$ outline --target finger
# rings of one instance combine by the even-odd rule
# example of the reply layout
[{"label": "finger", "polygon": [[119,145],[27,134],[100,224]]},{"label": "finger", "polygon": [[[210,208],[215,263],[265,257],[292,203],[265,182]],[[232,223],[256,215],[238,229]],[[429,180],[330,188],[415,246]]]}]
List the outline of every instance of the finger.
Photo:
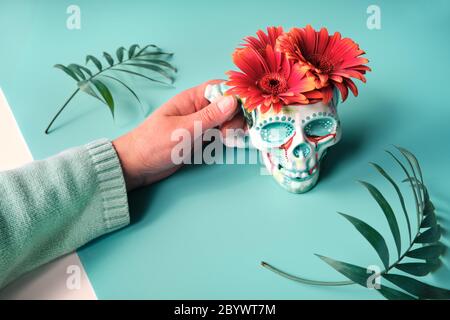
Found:
[{"label": "finger", "polygon": [[223,96],[196,112],[189,115],[183,116],[184,127],[189,130],[193,130],[195,122],[200,123],[202,127],[202,131],[221,125],[227,121],[235,114],[238,104],[236,98],[233,96]]},{"label": "finger", "polygon": [[225,146],[233,148],[236,147],[243,148],[247,145],[245,141],[247,135],[246,130],[247,126],[245,120],[242,115],[236,115],[235,117],[225,123],[221,127],[221,133],[222,141]]},{"label": "finger", "polygon": [[196,112],[209,105],[211,103],[204,96],[205,90],[208,85],[220,83],[226,80],[215,79],[207,81],[197,86],[188,89],[176,95],[157,110],[165,115],[172,116],[178,116],[187,115]]},{"label": "finger", "polygon": [[211,85],[217,84],[225,81],[226,80],[217,79],[213,79],[215,80],[211,80],[207,81],[200,85],[193,88],[191,92],[192,96],[191,97],[194,102],[195,111],[198,111],[209,105],[212,102],[205,98],[205,91],[208,86]]},{"label": "finger", "polygon": [[225,122],[220,128],[223,137],[224,136],[225,138],[227,131],[228,130],[235,130],[240,129],[245,130],[246,125],[245,124],[245,120],[240,113],[239,115],[235,115],[231,120]]}]

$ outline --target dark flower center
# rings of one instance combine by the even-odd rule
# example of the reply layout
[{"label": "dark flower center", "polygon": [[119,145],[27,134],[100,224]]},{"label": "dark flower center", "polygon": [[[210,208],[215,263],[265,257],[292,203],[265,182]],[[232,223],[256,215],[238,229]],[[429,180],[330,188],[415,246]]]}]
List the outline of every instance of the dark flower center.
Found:
[{"label": "dark flower center", "polygon": [[261,90],[268,94],[276,95],[280,93],[286,92],[287,88],[287,82],[285,78],[281,75],[277,73],[271,73],[265,75],[258,81],[258,85]]},{"label": "dark flower center", "polygon": [[307,59],[314,67],[318,69],[323,73],[327,74],[332,72],[334,68],[334,66],[332,62],[331,62],[329,58],[321,54],[313,54],[309,57]]}]

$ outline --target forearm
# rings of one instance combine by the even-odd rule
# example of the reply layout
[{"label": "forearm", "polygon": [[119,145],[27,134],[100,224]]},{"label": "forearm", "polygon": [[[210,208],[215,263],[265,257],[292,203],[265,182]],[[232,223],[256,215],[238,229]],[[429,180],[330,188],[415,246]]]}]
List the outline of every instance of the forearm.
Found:
[{"label": "forearm", "polygon": [[128,205],[124,179],[118,157],[110,142],[103,140],[69,150],[46,160],[34,162],[20,169],[0,173],[0,288],[22,274],[57,257],[70,252],[97,237],[121,227],[129,223]]}]

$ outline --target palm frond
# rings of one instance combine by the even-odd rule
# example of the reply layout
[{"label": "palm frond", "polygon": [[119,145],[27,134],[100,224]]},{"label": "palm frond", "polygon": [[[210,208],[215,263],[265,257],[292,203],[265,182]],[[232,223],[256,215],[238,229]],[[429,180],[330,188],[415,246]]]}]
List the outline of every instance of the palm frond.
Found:
[{"label": "palm frond", "polygon": [[[106,64],[102,64],[101,60],[92,55],[87,55],[85,59],[85,66],[73,63],[66,66],[61,64],[56,64],[55,67],[61,70],[71,78],[77,82],[77,88],[56,114],[50,122],[44,133],[49,134],[51,127],[56,119],[77,93],[81,91],[97,99],[106,105],[109,109],[113,117],[115,112],[115,103],[113,95],[113,91],[110,87],[109,81],[105,81],[98,79],[101,76],[108,80],[118,83],[134,96],[140,104],[140,100],[137,94],[125,80],[120,78],[118,74],[126,74],[146,79],[154,83],[158,83],[171,86],[175,79],[173,73],[177,73],[177,69],[168,61],[173,55],[173,53],[164,52],[160,48],[153,44],[146,45],[141,48],[138,44],[132,44],[128,50],[124,47],[119,47],[115,53],[115,57],[106,51],[102,54]],[[97,71],[92,71],[88,66],[91,62],[95,67]]]},{"label": "palm frond", "polygon": [[369,183],[364,181],[358,181],[367,188],[372,196],[376,201],[382,210],[387,220],[397,248],[398,255],[400,258],[401,246],[401,240],[400,233],[396,217],[391,206],[382,194],[376,187]]},{"label": "palm frond", "polygon": [[386,242],[381,234],[375,229],[363,221],[357,218],[342,213],[338,213],[349,221],[361,234],[371,245],[375,250],[379,256],[385,268],[389,268],[389,251]]},{"label": "palm frond", "polygon": [[405,203],[404,198],[398,185],[397,184],[391,177],[382,167],[375,163],[371,162],[370,164],[384,177],[386,178],[394,188],[395,189],[401,204],[402,210],[404,214],[407,225],[409,241],[413,240],[412,239],[411,230],[411,225],[408,213],[406,207]]},{"label": "palm frond", "polygon": [[[387,299],[450,299],[450,290],[433,286],[420,281],[415,277],[422,277],[437,269],[441,264],[439,259],[447,248],[439,242],[441,235],[441,229],[436,219],[435,208],[429,197],[429,193],[424,183],[422,171],[418,160],[411,152],[401,147],[395,147],[405,159],[410,170],[409,171],[400,159],[390,151],[386,151],[399,166],[406,176],[403,182],[408,182],[411,186],[417,211],[418,227],[414,236],[411,235],[410,219],[406,209],[404,198],[398,185],[381,166],[371,163],[379,173],[389,181],[398,195],[407,224],[410,241],[407,249],[401,254],[400,233],[395,214],[391,206],[377,188],[366,182],[361,182],[369,191],[380,207],[387,220],[398,251],[398,257],[393,263],[389,264],[389,254],[386,242],[381,233],[361,220],[341,213],[371,245],[376,251],[383,263],[385,269],[376,274],[370,273],[368,269],[352,264],[335,260],[326,256],[316,255],[322,260],[347,278],[354,284],[369,288],[369,281],[374,276],[381,277],[400,289],[400,290],[382,285],[376,290]],[[325,286],[337,285],[344,281],[328,282],[323,282],[315,280],[300,281],[306,279],[283,272],[265,262],[263,266],[272,271],[287,278],[306,284],[321,283]],[[395,270],[401,270],[404,274],[396,274],[391,271]],[[403,261],[405,257],[413,259],[413,262]]]}]

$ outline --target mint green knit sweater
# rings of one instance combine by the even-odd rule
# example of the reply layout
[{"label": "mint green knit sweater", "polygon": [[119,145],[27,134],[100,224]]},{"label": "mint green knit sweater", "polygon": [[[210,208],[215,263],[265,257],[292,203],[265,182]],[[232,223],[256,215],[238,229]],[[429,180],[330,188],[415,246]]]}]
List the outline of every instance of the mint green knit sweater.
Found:
[{"label": "mint green knit sweater", "polygon": [[49,159],[35,162],[21,168],[0,173],[0,289],[19,276],[57,257],[70,252],[99,236],[129,224],[129,215],[126,188],[119,160],[111,143],[107,140],[98,140],[84,146],[71,149]]}]

